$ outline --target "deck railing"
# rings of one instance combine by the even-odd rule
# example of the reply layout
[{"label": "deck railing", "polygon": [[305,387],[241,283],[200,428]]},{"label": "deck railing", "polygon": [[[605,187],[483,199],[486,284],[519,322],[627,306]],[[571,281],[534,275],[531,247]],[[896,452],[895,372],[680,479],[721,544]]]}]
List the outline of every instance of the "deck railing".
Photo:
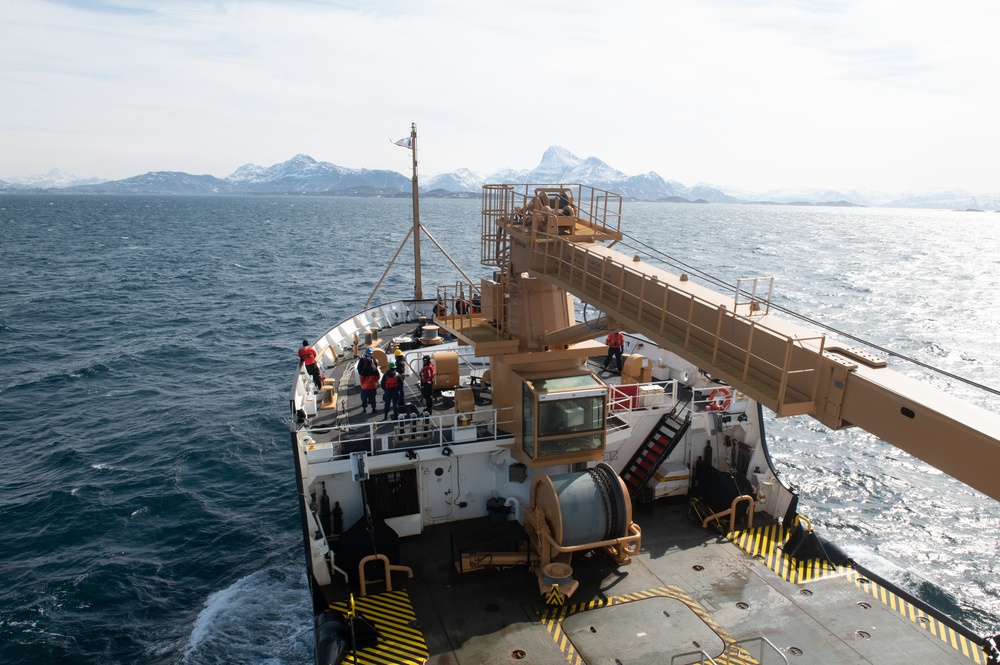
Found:
[{"label": "deck railing", "polygon": [[331,426],[306,427],[300,431],[312,439],[315,446],[324,448],[329,444],[329,457],[314,455],[307,458],[310,464],[349,459],[352,453],[365,452],[371,455],[379,455],[428,449],[435,449],[447,455],[445,450],[485,441],[494,441],[511,438],[507,431],[513,424],[512,409],[508,407],[503,409],[479,409],[471,413],[451,413],[436,415],[421,414],[394,420],[357,425],[347,428]]}]

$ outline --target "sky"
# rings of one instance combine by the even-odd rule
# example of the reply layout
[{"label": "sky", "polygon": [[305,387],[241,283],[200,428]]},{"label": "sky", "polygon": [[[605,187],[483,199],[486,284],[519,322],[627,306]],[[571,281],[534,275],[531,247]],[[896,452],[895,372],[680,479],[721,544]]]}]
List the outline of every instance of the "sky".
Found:
[{"label": "sky", "polygon": [[225,177],[247,162],[268,167],[301,153],[348,168],[388,169],[409,174],[410,152],[391,144],[417,124],[421,176],[468,168],[484,176],[503,168],[533,169],[548,146],[560,145],[581,158],[596,157],[631,176],[652,171],[688,186],[702,183],[748,191],[803,187],[899,192],[957,188],[976,193],[1000,193],[1000,39],[1000,4],[994,0],[950,0],[946,4],[905,0],[620,0],[510,0],[502,3],[467,0],[255,0],[5,0],[0,7],[0,179],[12,180],[57,169],[81,178],[121,179],[150,171],[176,171]]}]

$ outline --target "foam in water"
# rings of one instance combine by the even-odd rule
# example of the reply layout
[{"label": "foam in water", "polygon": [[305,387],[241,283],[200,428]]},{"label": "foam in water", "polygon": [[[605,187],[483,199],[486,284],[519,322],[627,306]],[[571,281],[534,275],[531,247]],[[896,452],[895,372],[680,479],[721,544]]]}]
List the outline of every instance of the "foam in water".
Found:
[{"label": "foam in water", "polygon": [[301,620],[312,615],[305,574],[293,575],[286,570],[266,569],[251,573],[226,588],[215,592],[207,599],[192,628],[183,651],[183,663],[191,665],[220,662],[287,663],[302,663],[311,660],[313,641],[311,622]]}]

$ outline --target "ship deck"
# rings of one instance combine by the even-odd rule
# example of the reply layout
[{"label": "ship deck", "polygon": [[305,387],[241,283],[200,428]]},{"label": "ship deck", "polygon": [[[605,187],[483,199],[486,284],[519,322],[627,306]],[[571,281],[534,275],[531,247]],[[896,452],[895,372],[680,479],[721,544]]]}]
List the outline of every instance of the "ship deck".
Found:
[{"label": "ship deck", "polygon": [[[791,562],[779,550],[784,538],[780,525],[756,523],[753,530],[724,535],[691,519],[688,499],[681,497],[634,505],[633,519],[642,529],[642,548],[629,565],[619,566],[602,550],[573,556],[573,576],[581,585],[565,605],[546,603],[552,599],[540,594],[537,578],[524,564],[459,572],[463,553],[523,551],[527,539],[519,523],[511,520],[498,524],[486,517],[424,527],[422,534],[400,539],[400,564],[412,569],[412,579],[398,571],[391,575],[392,592],[383,581],[369,583],[366,596],[339,583],[322,590],[331,607],[347,612],[349,591],[354,594],[358,609],[384,634],[393,634],[388,653],[379,651],[385,644],[359,652],[357,663],[428,663],[432,665],[522,663],[632,664],[713,662],[720,663],[778,663],[911,665],[915,663],[986,663],[981,648],[906,600],[850,569]],[[377,413],[361,413],[359,389],[343,381],[344,409],[314,418],[314,427],[327,418],[346,418],[350,426],[382,425],[381,390]],[[420,403],[412,371],[406,378],[406,402]],[[454,405],[447,397],[435,404],[435,414],[449,412]],[[477,405],[488,408],[491,394],[477,391]],[[386,339],[408,332],[402,327],[386,331]],[[600,371],[600,360],[592,370],[613,382],[611,373]],[[339,378],[351,363],[343,363],[332,374]]]},{"label": "ship deck", "polygon": [[[581,586],[565,605],[549,605],[539,592],[535,575],[525,565],[458,573],[462,552],[512,551],[523,545],[524,533],[516,521],[497,524],[485,518],[428,527],[422,535],[401,539],[401,564],[412,568],[412,580],[400,571],[392,574],[393,594],[405,593],[417,622],[409,625],[420,630],[429,664],[523,663],[670,663],[673,656],[689,653],[677,663],[709,662],[697,653],[702,650],[720,663],[809,663],[820,664],[869,663],[883,665],[985,662],[980,649],[897,596],[847,569],[792,568],[776,574],[767,563],[780,569],[783,557],[761,538],[773,525],[754,531],[749,553],[718,532],[691,524],[685,499],[675,498],[635,506],[634,518],[643,530],[642,549],[629,565],[618,566],[601,550],[573,557],[573,575]],[[374,582],[367,588],[373,599],[387,595],[384,582]],[[344,605],[342,596],[328,598],[333,606]],[[375,614],[374,625],[392,618]],[[414,635],[415,660],[421,662]],[[757,638],[766,638],[780,654]]]}]

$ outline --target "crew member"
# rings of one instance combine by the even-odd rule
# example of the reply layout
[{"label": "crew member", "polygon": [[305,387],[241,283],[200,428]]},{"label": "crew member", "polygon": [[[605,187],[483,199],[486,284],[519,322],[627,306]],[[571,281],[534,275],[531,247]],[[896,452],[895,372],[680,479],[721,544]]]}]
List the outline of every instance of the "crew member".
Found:
[{"label": "crew member", "polygon": [[302,346],[298,351],[299,360],[304,363],[307,372],[311,375],[318,391],[323,388],[323,377],[317,359],[317,354],[314,348],[309,344],[308,340],[303,340]]},{"label": "crew member", "polygon": [[625,342],[622,331],[618,330],[607,336],[605,343],[608,347],[608,351],[602,369],[607,370],[610,361],[613,356],[616,360],[618,373],[621,374],[623,365],[622,354]]},{"label": "crew member", "polygon": [[445,316],[447,313],[447,308],[444,303],[443,299],[439,299],[436,303],[433,308],[433,316],[438,317]]},{"label": "crew member", "polygon": [[420,371],[420,390],[425,403],[427,413],[432,415],[433,401],[433,393],[435,370],[435,366],[432,364],[430,355],[423,356],[423,365]]},{"label": "crew member", "polygon": [[396,370],[402,379],[405,379],[406,369],[406,365],[403,352],[401,349],[397,348],[394,352],[394,361]]},{"label": "crew member", "polygon": [[367,414],[367,407],[370,406],[374,415],[376,408],[376,400],[377,390],[379,383],[379,370],[370,348],[368,348],[359,362],[358,368],[361,390],[362,412]]},{"label": "crew member", "polygon": [[384,416],[383,420],[388,420],[388,416],[390,409],[394,412],[394,418],[398,418],[400,406],[402,402],[403,392],[403,383],[402,379],[396,371],[394,363],[389,363],[387,371],[383,376],[380,383],[383,390],[384,410]]}]

